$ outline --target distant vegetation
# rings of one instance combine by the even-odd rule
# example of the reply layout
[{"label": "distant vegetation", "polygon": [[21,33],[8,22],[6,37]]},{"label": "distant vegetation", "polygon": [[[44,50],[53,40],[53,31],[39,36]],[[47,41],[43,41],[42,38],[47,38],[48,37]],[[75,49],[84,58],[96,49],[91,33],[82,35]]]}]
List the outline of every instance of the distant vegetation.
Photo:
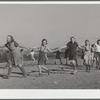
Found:
[{"label": "distant vegetation", "polygon": [[[0,63],[7,62],[6,54],[7,50],[8,49],[0,49]],[[24,61],[31,60],[31,56],[30,55],[28,56],[26,55],[30,52],[28,51],[24,51],[23,54],[23,59]],[[48,53],[47,56],[48,54],[48,58],[55,58],[56,53]],[[64,58],[65,56],[65,49],[62,49],[61,53],[61,57]],[[82,54],[82,50],[80,48],[78,52],[77,51],[78,56],[81,56]],[[36,52],[35,57],[35,59],[38,59],[39,54],[37,53],[39,52]]]}]

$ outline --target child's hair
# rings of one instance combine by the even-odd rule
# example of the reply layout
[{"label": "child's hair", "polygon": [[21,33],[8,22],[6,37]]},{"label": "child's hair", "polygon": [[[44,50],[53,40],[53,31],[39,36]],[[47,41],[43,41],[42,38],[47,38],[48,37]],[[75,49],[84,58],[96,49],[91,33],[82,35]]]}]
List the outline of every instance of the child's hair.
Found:
[{"label": "child's hair", "polygon": [[70,40],[72,40],[72,38],[74,38],[76,41],[75,37],[71,37],[70,36]]},{"label": "child's hair", "polygon": [[98,45],[100,40],[100,39],[98,39],[97,42]]},{"label": "child's hair", "polygon": [[30,51],[33,52],[35,50],[33,49]]},{"label": "child's hair", "polygon": [[95,52],[93,51],[96,50],[96,45],[94,44],[91,45],[92,49],[91,47],[91,52]]},{"label": "child's hair", "polygon": [[14,40],[13,36],[11,35],[6,36],[11,38],[11,42],[15,41]]},{"label": "child's hair", "polygon": [[85,46],[87,41],[88,42],[90,43],[89,40],[85,40]]},{"label": "child's hair", "polygon": [[94,47],[95,45],[96,44],[92,44],[91,47]]},{"label": "child's hair", "polygon": [[20,52],[23,52],[23,49],[21,49]]},{"label": "child's hair", "polygon": [[42,42],[42,47],[43,45],[43,41],[46,41],[46,44],[48,44],[47,39],[43,39]]},{"label": "child's hair", "polygon": [[85,40],[85,44],[87,42],[89,42],[89,40]]}]

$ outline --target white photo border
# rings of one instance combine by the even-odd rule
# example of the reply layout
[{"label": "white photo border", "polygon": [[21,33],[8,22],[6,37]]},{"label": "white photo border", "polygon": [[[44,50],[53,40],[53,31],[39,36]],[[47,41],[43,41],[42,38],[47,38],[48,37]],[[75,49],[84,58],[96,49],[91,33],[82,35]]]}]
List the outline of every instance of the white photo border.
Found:
[{"label": "white photo border", "polygon": [[[95,90],[97,89],[83,89],[85,90],[79,89],[0,89],[0,99],[99,99],[100,97],[100,91],[99,89]],[[30,5],[35,4],[100,4],[100,1],[0,1],[0,5],[3,4],[32,4]]]}]

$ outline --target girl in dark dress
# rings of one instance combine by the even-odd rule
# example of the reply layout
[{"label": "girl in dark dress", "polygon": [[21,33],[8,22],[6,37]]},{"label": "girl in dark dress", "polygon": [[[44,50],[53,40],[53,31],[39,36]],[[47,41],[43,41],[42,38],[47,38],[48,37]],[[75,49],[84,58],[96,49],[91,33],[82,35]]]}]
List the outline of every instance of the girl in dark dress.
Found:
[{"label": "girl in dark dress", "polygon": [[47,55],[46,57],[47,52],[52,52],[52,53],[58,50],[53,51],[55,50],[51,51],[47,45],[48,44],[46,39],[43,39],[40,47],[33,48],[36,49],[39,51],[38,65],[40,66],[38,66],[39,72],[39,76],[43,75],[42,74],[42,69],[46,70],[49,76],[50,72],[49,69],[45,67],[44,66],[45,61],[47,60]]},{"label": "girl in dark dress", "polygon": [[[9,51],[11,55],[10,57],[11,57],[9,60],[9,64],[8,73],[6,77],[3,77],[7,79],[11,76],[10,75],[12,70],[13,64],[13,62],[14,61],[15,66],[20,68],[21,72],[22,70],[23,77],[26,77],[26,73],[23,66],[22,65],[22,59],[21,54],[17,47],[24,48],[26,47],[19,46],[19,44],[18,43],[14,41],[13,36],[9,35],[7,37],[7,43],[3,46],[1,46],[1,48],[5,47],[8,48]],[[12,58],[13,60],[12,62]]]},{"label": "girl in dark dress", "polygon": [[78,45],[74,37],[72,37],[71,36],[70,41],[67,45],[67,47],[69,50],[69,59],[71,64],[73,65],[74,69],[74,73],[76,73],[77,72],[76,67],[77,62],[76,61],[77,58],[76,57]]},{"label": "girl in dark dress", "polygon": [[54,64],[56,64],[56,63],[59,58],[60,64],[62,64],[61,57],[61,50],[59,50],[54,53],[56,53],[55,62]]},{"label": "girl in dark dress", "polygon": [[91,56],[92,58],[91,67],[93,67],[94,63],[96,60],[96,46],[97,45],[93,44],[91,46]]},{"label": "girl in dark dress", "polygon": [[77,72],[76,68],[77,64],[77,60],[76,56],[78,47],[79,47],[74,37],[71,37],[70,40],[71,41],[67,43],[66,46],[60,47],[62,48],[60,49],[65,48],[67,47],[68,51],[68,54],[69,60],[72,65],[74,69],[74,70],[73,74]]}]

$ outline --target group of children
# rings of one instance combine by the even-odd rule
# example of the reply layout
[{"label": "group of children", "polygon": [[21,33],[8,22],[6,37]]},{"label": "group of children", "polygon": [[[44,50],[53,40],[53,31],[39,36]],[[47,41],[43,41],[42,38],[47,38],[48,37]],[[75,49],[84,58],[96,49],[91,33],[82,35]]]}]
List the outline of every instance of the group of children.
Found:
[{"label": "group of children", "polygon": [[[31,51],[27,56],[30,54],[33,62],[32,61],[32,65],[33,65],[35,61],[34,54],[35,54],[34,50],[38,50],[39,52],[38,62],[39,76],[43,75],[42,74],[42,69],[46,70],[49,76],[50,72],[50,70],[44,66],[47,60],[48,60],[47,53],[49,52],[53,53],[56,52],[56,59],[61,59],[60,60],[61,65],[62,64],[61,57],[60,58],[61,49],[66,48],[65,56],[66,60],[68,56],[70,63],[73,67],[74,71],[72,72],[75,73],[77,72],[76,68],[77,64],[77,55],[76,57],[78,49],[79,48],[81,48],[83,52],[83,54],[81,58],[83,59],[83,63],[86,67],[86,71],[89,72],[90,72],[91,65],[92,67],[95,60],[96,62],[96,68],[99,69],[100,69],[100,38],[99,41],[98,39],[96,44],[90,45],[90,44],[89,40],[86,40],[85,43],[84,47],[79,46],[77,42],[76,41],[75,37],[71,37],[70,39],[70,43],[69,41],[65,46],[58,48],[54,50],[49,49],[47,40],[45,39],[42,40],[41,45],[42,46],[31,48]],[[5,46],[8,50],[8,54],[7,56],[8,62],[7,67],[8,65],[8,72],[7,76],[5,76],[3,77],[7,79],[9,78],[12,71],[13,66],[19,67],[22,72],[24,79],[27,75],[26,72],[23,66],[23,50],[26,49],[30,50],[30,49],[19,45],[14,39],[13,36],[9,35],[7,37],[7,43],[5,45],[1,46],[0,47],[1,48],[5,48]],[[22,48],[21,49],[19,52],[18,48]],[[54,65],[55,63],[56,65],[56,60],[55,61]]]}]

